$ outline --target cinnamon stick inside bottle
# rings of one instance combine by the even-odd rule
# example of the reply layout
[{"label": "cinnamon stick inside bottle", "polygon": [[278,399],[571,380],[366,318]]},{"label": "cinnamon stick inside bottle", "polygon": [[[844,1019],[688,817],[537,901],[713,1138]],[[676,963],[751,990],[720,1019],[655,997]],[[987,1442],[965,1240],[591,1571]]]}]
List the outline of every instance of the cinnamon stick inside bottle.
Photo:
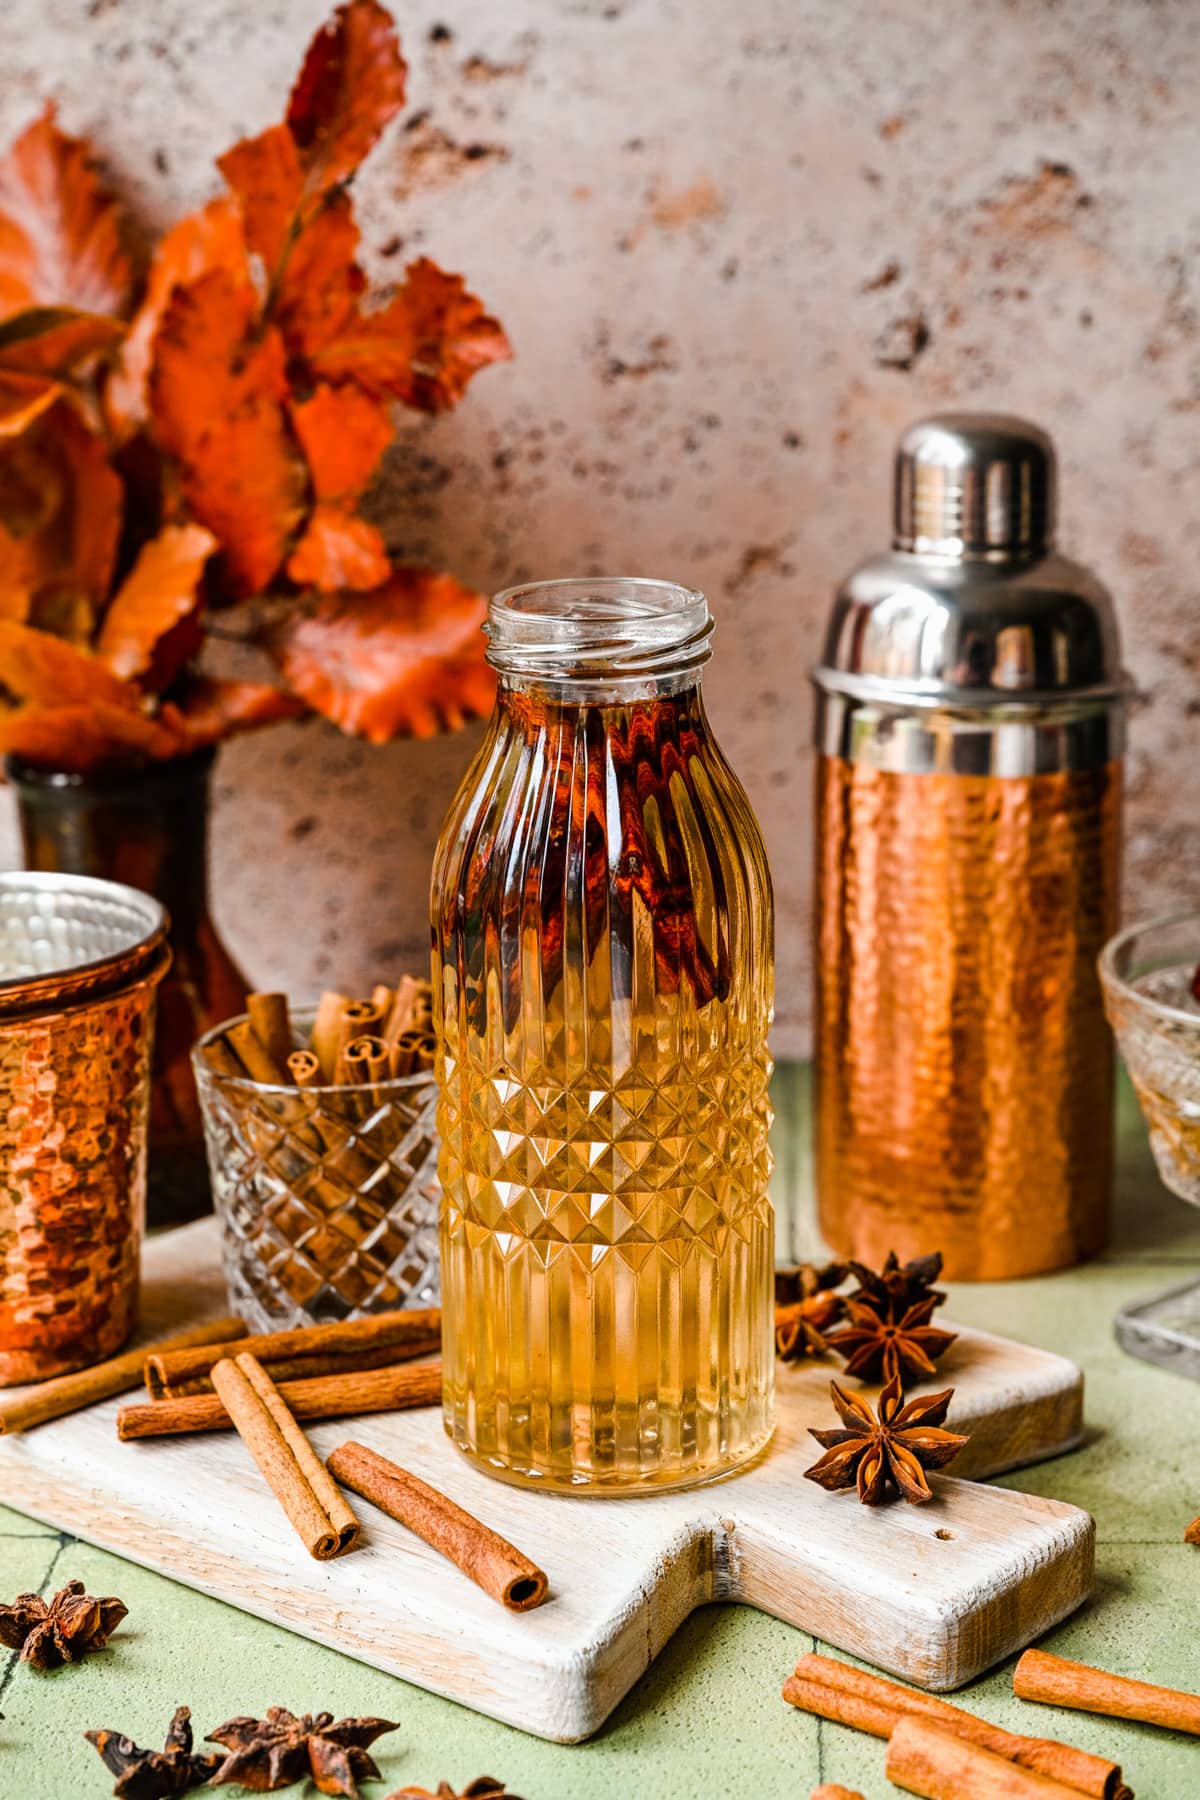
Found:
[{"label": "cinnamon stick inside bottle", "polygon": [[510,1611],[524,1612],[542,1603],[549,1588],[545,1572],[509,1542],[423,1480],[357,1442],[348,1442],[333,1452],[327,1466],[340,1482],[370,1501],[411,1530],[454,1563],[480,1587]]}]

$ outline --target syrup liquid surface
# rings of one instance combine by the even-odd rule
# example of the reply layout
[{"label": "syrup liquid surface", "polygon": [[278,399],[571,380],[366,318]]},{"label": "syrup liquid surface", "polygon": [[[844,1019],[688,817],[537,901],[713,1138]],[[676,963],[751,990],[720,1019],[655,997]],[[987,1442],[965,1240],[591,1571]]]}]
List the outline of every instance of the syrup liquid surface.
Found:
[{"label": "syrup liquid surface", "polygon": [[768,1049],[773,986],[770,876],[747,798],[714,744],[696,690],[620,706],[566,707],[508,688],[444,829],[434,874],[434,984],[439,1036],[445,1426],[458,1445],[492,1472],[522,1482],[587,1492],[688,1484],[710,1478],[754,1455],[771,1434],[774,1223],[768,1193]]}]

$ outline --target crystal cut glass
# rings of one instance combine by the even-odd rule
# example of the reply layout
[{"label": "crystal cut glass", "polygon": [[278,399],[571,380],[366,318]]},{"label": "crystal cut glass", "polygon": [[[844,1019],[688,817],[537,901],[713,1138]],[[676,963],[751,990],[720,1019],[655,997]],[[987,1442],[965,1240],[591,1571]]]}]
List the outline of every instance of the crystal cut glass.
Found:
[{"label": "crystal cut glass", "polygon": [[[231,1306],[254,1331],[274,1331],[358,1317],[397,1308],[439,1305],[437,1084],[430,1072],[359,1086],[301,1088],[273,1086],[215,1072],[202,1056],[205,1046],[226,1031],[226,1024],[199,1041],[193,1059],[202,1107],[215,1208],[221,1226],[223,1262]],[[295,1021],[303,1033],[312,1020],[302,1015]]]}]

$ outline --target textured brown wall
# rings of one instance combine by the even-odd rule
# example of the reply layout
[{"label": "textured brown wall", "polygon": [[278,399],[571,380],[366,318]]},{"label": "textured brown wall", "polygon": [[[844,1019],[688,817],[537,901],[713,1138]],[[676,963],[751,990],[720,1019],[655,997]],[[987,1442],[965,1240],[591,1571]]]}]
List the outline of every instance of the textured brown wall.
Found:
[{"label": "textured brown wall", "polygon": [[[781,1048],[803,1043],[808,1015],[810,712],[806,683],[831,585],[847,565],[885,540],[889,449],[902,422],[947,403],[1026,411],[1054,430],[1063,456],[1065,540],[1114,586],[1132,667],[1149,698],[1136,723],[1129,842],[1132,905],[1171,905],[1200,894],[1200,837],[1194,801],[1200,746],[1197,470],[1200,466],[1200,13],[1192,0],[981,0],[971,7],[916,0],[415,0],[397,10],[412,66],[409,110],[360,181],[364,226],[380,281],[420,251],[466,273],[511,329],[519,360],[482,376],[457,416],[403,430],[380,504],[394,544],[489,588],[518,577],[601,570],[669,575],[706,588],[722,622],[708,688],[719,731],[761,814],[774,858],[779,902]],[[436,823],[475,738],[370,752],[316,726],[279,731],[224,753],[215,840],[220,918],[254,976],[302,987],[424,957],[424,885]],[[0,82],[0,127],[8,135],[51,93],[68,128],[91,134],[153,224],[211,192],[215,152],[274,118],[324,0],[7,0]]]}]

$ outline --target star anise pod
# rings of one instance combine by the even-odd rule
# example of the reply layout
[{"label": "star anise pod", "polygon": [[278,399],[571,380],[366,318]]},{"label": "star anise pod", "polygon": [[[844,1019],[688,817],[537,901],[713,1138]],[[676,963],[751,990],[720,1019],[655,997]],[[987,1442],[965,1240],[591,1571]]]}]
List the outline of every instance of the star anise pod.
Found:
[{"label": "star anise pod", "polygon": [[957,1334],[931,1325],[930,1320],[938,1300],[931,1294],[907,1309],[897,1321],[879,1315],[872,1307],[850,1299],[847,1303],[850,1325],[827,1338],[828,1347],[847,1360],[845,1373],[869,1381],[889,1381],[935,1374],[935,1363],[954,1342]]},{"label": "star anise pod", "polygon": [[118,1777],[112,1793],[121,1800],[165,1800],[186,1793],[208,1781],[224,1759],[220,1752],[193,1754],[193,1737],[189,1707],[179,1706],[173,1716],[162,1751],[141,1749],[131,1738],[110,1730],[89,1730],[83,1735],[93,1744],[108,1769]]},{"label": "star anise pod", "polygon": [[85,1594],[83,1582],[72,1579],[47,1602],[35,1593],[20,1594],[11,1605],[0,1605],[0,1645],[20,1651],[21,1660],[43,1670],[81,1660],[89,1651],[101,1648],[128,1613],[123,1601],[112,1596],[98,1598]]},{"label": "star anise pod", "polygon": [[831,1492],[856,1485],[860,1503],[878,1506],[902,1494],[908,1502],[921,1503],[933,1497],[924,1471],[944,1467],[969,1441],[967,1437],[941,1429],[954,1389],[916,1398],[904,1406],[898,1378],[892,1380],[883,1388],[877,1417],[865,1400],[831,1383],[831,1397],[845,1429],[809,1431],[826,1452],[804,1475]]},{"label": "star anise pod", "polygon": [[281,1707],[271,1707],[263,1721],[239,1715],[208,1734],[209,1741],[223,1744],[229,1751],[210,1779],[213,1786],[235,1781],[253,1792],[271,1792],[310,1777],[321,1794],[358,1797],[358,1780],[379,1778],[380,1772],[366,1748],[378,1737],[397,1728],[396,1724],[374,1717],[334,1719],[330,1712],[298,1716]]},{"label": "star anise pod", "polygon": [[777,1305],[775,1311],[775,1343],[777,1356],[784,1361],[799,1360],[808,1355],[820,1355],[827,1351],[830,1343],[825,1334],[829,1326],[837,1322],[844,1313],[843,1297],[833,1292],[823,1291],[788,1305]]},{"label": "star anise pod", "polygon": [[386,1800],[519,1800],[518,1796],[511,1794],[501,1782],[487,1775],[476,1778],[458,1794],[447,1781],[441,1781],[436,1791],[421,1787],[407,1786],[388,1796]]},{"label": "star anise pod", "polygon": [[861,1285],[849,1295],[848,1300],[873,1308],[881,1317],[897,1319],[913,1306],[932,1297],[934,1306],[942,1305],[946,1297],[945,1292],[932,1288],[942,1269],[943,1260],[940,1252],[913,1259],[901,1265],[895,1253],[890,1251],[882,1269],[878,1274],[858,1261],[850,1261],[849,1268]]},{"label": "star anise pod", "polygon": [[847,1264],[834,1262],[820,1267],[805,1263],[776,1269],[774,1277],[776,1307],[789,1306],[839,1287],[848,1274]]}]

